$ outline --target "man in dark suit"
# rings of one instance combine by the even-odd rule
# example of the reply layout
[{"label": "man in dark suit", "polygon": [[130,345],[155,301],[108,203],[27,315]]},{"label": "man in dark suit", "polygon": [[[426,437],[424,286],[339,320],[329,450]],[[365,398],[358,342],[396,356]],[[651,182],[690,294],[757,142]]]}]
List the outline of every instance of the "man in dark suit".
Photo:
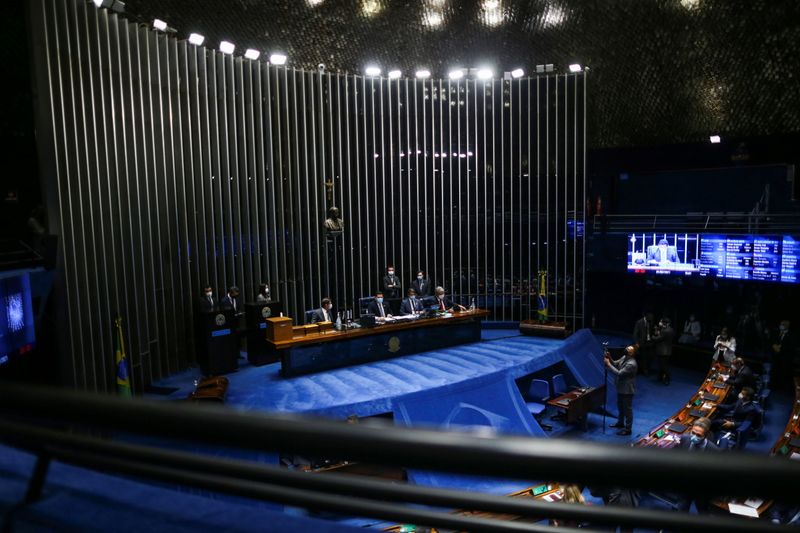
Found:
[{"label": "man in dark suit", "polygon": [[633,419],[633,398],[635,394],[635,381],[638,369],[635,346],[627,346],[623,357],[613,361],[608,352],[604,355],[604,361],[609,371],[615,375],[617,393],[618,415],[618,421],[609,427],[619,428],[618,435],[631,435]]},{"label": "man in dark suit", "polygon": [[311,322],[313,324],[321,322],[333,322],[332,309],[333,305],[331,299],[326,297],[322,299],[320,308],[315,310],[312,315]]},{"label": "man in dark suit", "polygon": [[198,300],[198,307],[201,312],[214,312],[217,308],[217,302],[213,295],[213,290],[209,283],[203,287],[203,291],[201,296]]},{"label": "man in dark suit", "polygon": [[772,349],[775,354],[773,368],[777,375],[777,382],[783,385],[787,384],[789,375],[797,378],[800,374],[800,351],[796,342],[793,334],[790,330],[790,320],[782,320],[779,325],[779,330],[776,342],[772,345]]},{"label": "man in dark suit", "polygon": [[634,341],[638,348],[638,356],[639,368],[644,375],[648,375],[652,349],[652,337],[654,333],[654,316],[652,312],[646,311],[640,319],[635,324],[633,333]]},{"label": "man in dark suit", "polygon": [[446,312],[451,312],[457,307],[460,311],[464,311],[467,309],[463,306],[455,303],[450,299],[446,297],[443,287],[439,286],[435,288],[435,306],[439,311]]},{"label": "man in dark suit", "polygon": [[416,275],[416,279],[412,281],[411,286],[417,293],[418,297],[423,298],[430,296],[431,292],[431,285],[429,280],[425,277],[424,272],[425,271],[419,270]]},{"label": "man in dark suit", "polygon": [[659,323],[652,340],[654,344],[654,353],[657,358],[659,366],[659,377],[664,385],[670,385],[670,362],[674,337],[674,329],[672,329],[669,318],[663,317]]},{"label": "man in dark suit", "polygon": [[378,292],[375,296],[375,299],[368,304],[367,312],[374,315],[379,323],[380,322],[392,317],[391,311],[389,307],[384,301],[384,296],[382,292]]},{"label": "man in dark suit", "polygon": [[[712,452],[716,452],[720,451],[719,447],[712,441],[710,429],[712,424],[711,420],[705,417],[700,417],[694,421],[688,434],[683,435],[677,448],[683,450],[695,453]],[[680,495],[673,495],[677,503],[678,509],[685,512],[689,512],[693,500],[698,512],[706,512],[709,508],[709,500],[706,498],[692,498],[682,494]]]},{"label": "man in dark suit", "polygon": [[648,264],[656,264],[668,262],[674,263],[678,262],[678,258],[676,249],[670,246],[667,240],[662,238],[659,242],[657,246],[649,246],[647,250],[647,256]]},{"label": "man in dark suit", "polygon": [[400,309],[401,315],[418,315],[425,311],[421,300],[417,298],[414,289],[409,288],[407,292],[407,298],[403,299]]},{"label": "man in dark suit", "polygon": [[712,423],[712,430],[717,431],[721,429],[729,431],[735,431],[746,421],[753,422],[760,411],[758,407],[753,401],[754,391],[751,387],[744,387],[739,394],[736,402],[732,404],[721,404],[717,410],[717,417]]},{"label": "man in dark suit", "polygon": [[383,291],[387,298],[392,299],[400,299],[401,282],[398,276],[395,273],[395,268],[390,264],[387,268],[387,272],[383,279]]},{"label": "man in dark suit", "polygon": [[745,387],[754,388],[756,383],[755,377],[751,369],[747,366],[742,358],[738,357],[732,362],[730,376],[727,381],[732,385],[731,392],[737,396]]},{"label": "man in dark suit", "polygon": [[239,288],[235,286],[230,286],[227,293],[220,303],[220,308],[224,310],[232,310],[235,314],[239,314],[241,306],[238,301],[238,298],[240,294]]}]

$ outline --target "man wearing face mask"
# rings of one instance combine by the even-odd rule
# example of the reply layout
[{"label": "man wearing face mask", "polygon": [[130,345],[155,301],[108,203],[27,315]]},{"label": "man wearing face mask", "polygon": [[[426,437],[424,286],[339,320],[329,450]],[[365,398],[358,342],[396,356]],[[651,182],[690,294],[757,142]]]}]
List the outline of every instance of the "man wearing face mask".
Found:
[{"label": "man wearing face mask", "polygon": [[[695,453],[712,452],[716,452],[720,451],[718,447],[712,440],[710,428],[711,428],[711,420],[705,417],[700,417],[693,422],[688,434],[684,434],[681,438],[677,449],[688,451]],[[709,500],[706,498],[692,498],[682,494],[677,496],[677,494],[672,497],[677,502],[677,506],[680,511],[689,512],[691,505],[693,501],[698,512],[706,512],[709,508]]]},{"label": "man wearing face mask", "polygon": [[213,296],[213,290],[211,286],[207,284],[208,285],[204,286],[202,294],[198,301],[198,304],[200,311],[209,313],[215,311],[218,305],[216,300]]},{"label": "man wearing face mask", "polygon": [[424,307],[421,301],[416,296],[414,289],[409,288],[407,292],[407,297],[402,302],[400,309],[401,315],[419,315],[424,312]]},{"label": "man wearing face mask", "polygon": [[315,310],[312,316],[311,324],[322,322],[333,322],[334,318],[332,312],[332,308],[333,306],[331,298],[323,298],[321,302],[321,306],[319,309]]},{"label": "man wearing face mask", "polygon": [[416,279],[412,281],[411,286],[416,292],[418,297],[423,298],[430,296],[430,283],[428,279],[424,276],[424,271],[421,270],[416,273]]},{"label": "man wearing face mask", "polygon": [[384,301],[384,294],[381,292],[377,292],[374,300],[370,302],[367,308],[368,313],[372,314],[376,317],[376,321],[381,322],[385,321],[386,318],[391,318],[392,316],[389,306]]},{"label": "man wearing face mask", "polygon": [[731,404],[720,405],[717,411],[718,417],[712,423],[712,430],[717,431],[723,429],[731,432],[735,431],[746,421],[754,422],[760,408],[753,402],[754,390],[749,387],[744,387],[739,394],[736,402]]},{"label": "man wearing face mask", "polygon": [[684,324],[683,332],[678,341],[679,344],[695,344],[700,341],[700,337],[702,329],[700,323],[694,314],[691,314]]},{"label": "man wearing face mask", "polygon": [[459,304],[454,303],[453,301],[446,297],[443,287],[439,286],[435,288],[435,293],[436,301],[435,305],[437,310],[444,312],[451,312],[457,307],[460,311],[464,311],[467,309],[465,307]]},{"label": "man wearing face mask", "polygon": [[633,399],[635,392],[635,381],[638,370],[636,358],[636,348],[632,345],[625,348],[625,354],[620,358],[616,360],[611,359],[607,351],[604,357],[604,362],[610,372],[616,376],[617,401],[618,409],[618,421],[609,427],[619,428],[618,435],[626,436],[632,434],[633,412]]},{"label": "man wearing face mask", "polygon": [[386,274],[383,278],[383,292],[388,299],[395,299],[400,298],[401,283],[399,278],[395,273],[394,266],[388,265]]},{"label": "man wearing face mask", "polygon": [[712,360],[715,361],[723,361],[730,364],[736,358],[736,339],[729,335],[728,329],[727,327],[723,327],[720,333],[716,338],[714,345],[715,354]]}]

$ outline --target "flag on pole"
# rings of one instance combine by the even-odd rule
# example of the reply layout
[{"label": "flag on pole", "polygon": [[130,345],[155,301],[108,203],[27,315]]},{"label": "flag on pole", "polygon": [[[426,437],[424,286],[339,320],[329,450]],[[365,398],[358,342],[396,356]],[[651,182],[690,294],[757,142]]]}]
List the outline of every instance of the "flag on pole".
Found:
[{"label": "flag on pole", "polygon": [[543,323],[548,321],[547,287],[547,271],[539,271],[539,289],[537,297],[537,315],[539,322]]},{"label": "flag on pole", "polygon": [[118,317],[115,321],[115,350],[116,372],[116,383],[119,396],[132,396],[128,367],[128,362],[125,351],[122,326],[121,325],[122,319]]}]

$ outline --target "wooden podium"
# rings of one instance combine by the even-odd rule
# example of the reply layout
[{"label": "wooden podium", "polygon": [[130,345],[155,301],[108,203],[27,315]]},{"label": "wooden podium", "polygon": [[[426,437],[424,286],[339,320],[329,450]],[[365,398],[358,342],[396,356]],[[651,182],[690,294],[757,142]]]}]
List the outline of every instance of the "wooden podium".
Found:
[{"label": "wooden podium", "polygon": [[266,320],[266,339],[274,343],[278,342],[289,341],[293,340],[293,322],[291,318],[287,317],[271,317]]}]

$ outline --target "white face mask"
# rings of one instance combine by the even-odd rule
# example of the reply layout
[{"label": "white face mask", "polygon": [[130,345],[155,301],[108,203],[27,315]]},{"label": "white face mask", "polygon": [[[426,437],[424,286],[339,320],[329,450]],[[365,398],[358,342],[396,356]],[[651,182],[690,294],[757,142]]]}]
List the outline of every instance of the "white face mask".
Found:
[{"label": "white face mask", "polygon": [[743,401],[745,397],[744,396],[744,395],[740,393],[738,396],[738,399]]},{"label": "white face mask", "polygon": [[418,275],[417,278],[418,280],[422,280],[423,278],[423,276],[422,275]]},{"label": "white face mask", "polygon": [[389,270],[388,273],[388,275],[394,275],[394,270]]},{"label": "white face mask", "polygon": [[206,292],[205,294],[208,298],[212,297],[212,292]]},{"label": "white face mask", "polygon": [[437,298],[440,300],[443,300],[444,296],[443,294],[439,294],[438,296],[437,294]]}]

